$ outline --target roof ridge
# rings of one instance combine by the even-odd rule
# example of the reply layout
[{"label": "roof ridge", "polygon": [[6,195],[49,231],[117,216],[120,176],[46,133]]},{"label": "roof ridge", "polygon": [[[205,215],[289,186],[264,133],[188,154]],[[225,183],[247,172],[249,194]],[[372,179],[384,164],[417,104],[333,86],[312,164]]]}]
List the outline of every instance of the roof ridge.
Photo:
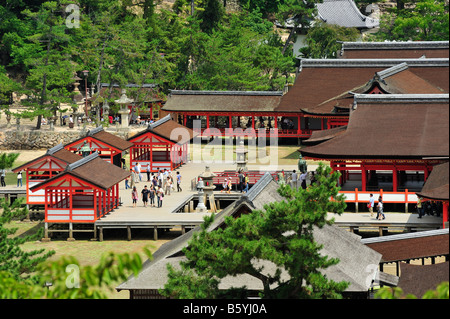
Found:
[{"label": "roof ridge", "polygon": [[257,196],[273,179],[272,175],[268,172],[266,172],[251,188],[244,196],[244,197],[248,198],[249,201],[253,202],[253,201]]},{"label": "roof ridge", "polygon": [[147,129],[152,130],[161,125],[167,122],[172,119],[172,118],[171,114],[169,114],[164,117],[153,123],[149,124]]},{"label": "roof ridge", "polygon": [[432,236],[437,236],[442,235],[449,234],[449,230],[447,227],[446,229],[442,229],[426,231],[410,233],[399,234],[386,236],[369,238],[361,239],[361,242],[365,244],[383,242],[406,239],[417,238]]},{"label": "roof ridge", "polygon": [[48,155],[52,155],[57,152],[64,148],[64,145],[61,143],[47,150],[46,154]]},{"label": "roof ridge", "polygon": [[89,162],[98,157],[98,154],[96,150],[95,152],[73,163],[66,166],[65,171],[71,171]]},{"label": "roof ridge", "polygon": [[406,62],[410,67],[431,67],[438,67],[449,66],[449,58],[406,58],[384,59],[373,59],[367,58],[365,59],[300,59],[300,70],[305,67],[376,67],[389,67]]},{"label": "roof ridge", "polygon": [[358,49],[362,48],[367,49],[389,49],[406,48],[410,49],[417,48],[429,47],[438,48],[449,48],[449,41],[395,41],[373,42],[350,42],[352,41],[347,42],[343,41],[342,43],[344,50],[351,49]]},{"label": "roof ridge", "polygon": [[86,136],[92,136],[101,131],[103,131],[103,126],[101,125],[91,130],[87,130],[89,131],[86,133]]},{"label": "roof ridge", "polygon": [[363,103],[378,102],[382,101],[384,103],[396,103],[400,102],[405,103],[449,103],[449,94],[355,94],[354,98],[356,103]]},{"label": "roof ridge", "polygon": [[284,91],[220,91],[214,90],[210,91],[204,90],[170,90],[171,94],[178,95],[244,95],[242,96],[249,95],[259,95],[264,96],[266,95],[271,96],[275,96],[282,95]]},{"label": "roof ridge", "polygon": [[375,73],[380,79],[384,79],[398,73],[408,69],[408,64],[405,62],[395,65],[389,68]]}]

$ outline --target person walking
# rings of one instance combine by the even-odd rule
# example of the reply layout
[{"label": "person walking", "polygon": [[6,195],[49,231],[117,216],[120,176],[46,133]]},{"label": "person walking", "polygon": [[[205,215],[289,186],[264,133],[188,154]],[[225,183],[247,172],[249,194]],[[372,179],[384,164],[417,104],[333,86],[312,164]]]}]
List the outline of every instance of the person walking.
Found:
[{"label": "person walking", "polygon": [[417,211],[419,215],[418,218],[422,218],[422,217],[424,214],[422,199],[423,199],[422,197],[418,197],[417,203],[416,206]]},{"label": "person walking", "polygon": [[249,181],[249,178],[247,174],[244,174],[244,187],[243,192],[246,193],[248,192],[249,184],[248,185]]},{"label": "person walking", "polygon": [[146,171],[147,177],[147,182],[151,181],[150,180],[150,175],[151,171],[150,164],[149,162],[147,165]]},{"label": "person walking", "polygon": [[296,170],[293,170],[293,172],[291,176],[291,180],[292,188],[297,191],[298,189],[298,180]]},{"label": "person walking", "polygon": [[19,171],[17,175],[17,186],[18,188],[20,183],[20,187],[24,186],[22,184],[22,171]]},{"label": "person walking", "polygon": [[380,220],[384,220],[385,218],[385,216],[383,210],[383,203],[382,198],[383,197],[379,196],[377,207],[378,212],[377,215],[377,219]]},{"label": "person walking", "polygon": [[167,176],[165,186],[165,194],[170,196],[171,192],[172,185],[172,181],[170,177],[171,176]]},{"label": "person walking", "polygon": [[158,193],[158,208],[162,207],[163,200],[164,194],[164,192],[162,188],[159,188]]},{"label": "person walking", "polygon": [[131,188],[129,184],[129,180],[128,176],[125,180],[125,189]]},{"label": "person walking", "polygon": [[182,191],[181,184],[181,176],[180,172],[177,171],[176,180],[177,178],[177,192],[181,192]]},{"label": "person walking", "polygon": [[149,194],[150,192],[147,187],[147,185],[145,185],[143,190],[141,191],[141,195],[144,206],[145,207],[147,207],[148,199]]},{"label": "person walking", "polygon": [[136,187],[134,186],[131,194],[132,196],[132,201],[133,207],[136,207],[137,202],[138,198],[138,193]]},{"label": "person walking", "polygon": [[6,175],[6,169],[1,169],[0,172],[1,185],[2,187],[6,187],[5,179]]},{"label": "person walking", "polygon": [[156,194],[154,185],[153,184],[150,186],[149,193],[150,201],[150,205],[151,207],[155,207],[155,196]]},{"label": "person walking", "polygon": [[373,194],[370,194],[370,196],[368,206],[371,218],[372,217],[373,217],[374,200]]},{"label": "person walking", "polygon": [[239,170],[238,178],[239,182],[239,190],[242,194],[244,187],[244,175],[242,171],[243,170]]},{"label": "person walking", "polygon": [[300,176],[301,186],[303,189],[306,189],[306,182],[307,172],[303,172]]}]

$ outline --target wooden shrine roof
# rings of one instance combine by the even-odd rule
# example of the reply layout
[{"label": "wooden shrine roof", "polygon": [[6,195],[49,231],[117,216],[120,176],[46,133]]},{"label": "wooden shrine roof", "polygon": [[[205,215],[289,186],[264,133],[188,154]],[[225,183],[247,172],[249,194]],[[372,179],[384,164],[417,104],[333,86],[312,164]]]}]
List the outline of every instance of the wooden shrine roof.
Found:
[{"label": "wooden shrine roof", "polygon": [[307,114],[338,114],[337,108],[342,109],[339,111],[348,110],[352,107],[354,100],[354,94],[368,94],[376,87],[385,94],[437,94],[448,93],[441,88],[437,87],[426,80],[415,74],[410,70],[407,63],[404,62],[375,73],[370,80],[350,90],[343,92],[339,95],[310,108],[301,110]]},{"label": "wooden shrine roof", "polygon": [[400,263],[400,269],[401,275],[398,282],[398,287],[402,289],[404,294],[412,294],[419,298],[420,298],[429,290],[435,290],[438,285],[445,281],[449,282],[449,261],[440,263],[427,265],[418,265],[414,264]]},{"label": "wooden shrine roof", "polygon": [[367,95],[355,95],[356,103],[356,109],[350,113],[349,123],[345,131],[331,139],[320,144],[300,149],[303,156],[316,158],[353,159],[421,159],[429,157],[449,157],[449,109],[448,94],[442,95],[375,95],[369,94]]},{"label": "wooden shrine roof", "polygon": [[449,162],[447,162],[434,166],[432,171],[428,177],[421,191],[416,193],[419,196],[430,199],[435,200],[440,200],[449,201]]},{"label": "wooden shrine roof", "polygon": [[133,144],[126,140],[120,137],[108,132],[103,129],[103,126],[99,126],[96,128],[88,131],[85,136],[65,145],[72,145],[82,141],[87,138],[90,137],[97,140],[102,143],[122,151],[126,150],[133,146]]},{"label": "wooden shrine roof", "polygon": [[53,157],[64,162],[68,164],[73,163],[77,161],[82,158],[78,155],[73,153],[73,152],[66,150],[62,144],[60,144],[47,150],[47,152],[43,155],[24,164],[13,169],[12,171],[16,173],[17,172],[25,169],[28,167],[49,157]]},{"label": "wooden shrine roof", "polygon": [[[198,134],[191,129],[184,126],[180,124],[174,120],[172,115],[168,113],[168,115],[151,124],[149,124],[146,130],[140,132],[133,136],[128,139],[129,142],[147,133],[155,133],[160,136],[170,141],[175,143],[179,143],[183,142],[182,144],[188,143],[193,138]],[[185,139],[187,135],[189,138]]]},{"label": "wooden shrine roof", "polygon": [[38,184],[30,188],[32,191],[43,188],[64,175],[68,174],[78,178],[102,189],[106,190],[110,188],[126,178],[132,173],[108,162],[99,157],[97,152],[94,153],[79,160],[67,166],[64,171],[44,182]]},{"label": "wooden shrine roof", "polygon": [[379,237],[362,239],[362,243],[382,254],[382,262],[389,262],[423,258],[423,257],[438,256],[449,254],[449,233],[448,229],[441,229],[437,230],[425,231],[414,233],[409,233]]},{"label": "wooden shrine roof", "polygon": [[449,58],[445,59],[305,59],[301,60],[300,72],[298,75],[294,84],[286,94],[282,96],[280,103],[275,109],[276,112],[300,112],[300,110],[307,110],[348,92],[362,87],[377,73],[404,62],[408,63],[408,70],[416,76],[426,81],[431,85],[438,88],[445,93],[449,93]]},{"label": "wooden shrine roof", "polygon": [[163,109],[164,111],[183,112],[267,112],[273,111],[280,101],[282,92],[278,91],[192,91],[172,90]]},{"label": "wooden shrine roof", "polygon": [[405,42],[343,42],[341,50],[340,58],[361,59],[369,59],[384,58],[388,59],[397,58],[418,58],[422,57],[431,58],[449,58],[449,41],[409,41]]}]

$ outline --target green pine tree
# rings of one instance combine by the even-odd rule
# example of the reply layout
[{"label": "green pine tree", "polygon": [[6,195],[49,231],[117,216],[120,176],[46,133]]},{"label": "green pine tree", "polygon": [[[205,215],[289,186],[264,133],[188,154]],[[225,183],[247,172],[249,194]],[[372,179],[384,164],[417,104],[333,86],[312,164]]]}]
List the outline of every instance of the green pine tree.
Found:
[{"label": "green pine tree", "polygon": [[[279,191],[287,200],[264,205],[264,210],[257,210],[235,219],[231,217],[225,218],[225,226],[210,232],[206,231],[214,217],[207,218],[200,232],[196,233],[183,251],[187,260],[181,263],[180,271],[169,266],[169,279],[161,293],[172,298],[228,298],[238,296],[243,297],[246,293],[245,287],[240,287],[227,291],[220,291],[218,287],[223,277],[246,274],[262,282],[261,298],[341,298],[341,293],[349,284],[345,282],[335,282],[325,277],[319,270],[338,264],[339,260],[320,255],[321,246],[314,241],[313,228],[332,224],[333,220],[327,220],[327,212],[342,213],[346,207],[342,195],[338,194],[337,182],[340,173],[331,173],[331,169],[321,164],[316,172],[317,183],[304,190],[293,191],[288,185],[280,186]],[[275,265],[276,271],[269,273],[261,267],[261,260],[268,261]],[[281,279],[281,273],[287,273],[290,278],[286,281]]]}]

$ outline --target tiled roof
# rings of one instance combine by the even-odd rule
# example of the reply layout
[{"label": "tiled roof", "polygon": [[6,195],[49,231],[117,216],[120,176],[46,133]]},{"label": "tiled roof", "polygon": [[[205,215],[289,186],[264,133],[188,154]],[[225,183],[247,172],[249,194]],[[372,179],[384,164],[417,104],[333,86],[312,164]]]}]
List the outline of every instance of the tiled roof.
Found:
[{"label": "tiled roof", "polygon": [[353,0],[323,0],[323,3],[317,3],[316,5],[318,13],[320,19],[328,24],[333,24],[338,25],[343,27],[364,28],[368,29],[378,27],[379,25],[379,20],[368,17],[363,15],[356,6]]},{"label": "tiled roof", "polygon": [[449,107],[448,94],[438,95],[421,95],[365,94],[363,95],[355,95],[356,109],[351,112],[348,125],[346,130],[332,139],[317,145],[301,149],[302,155],[314,158],[355,159],[359,158],[372,159],[420,159],[428,157],[449,157]]}]

